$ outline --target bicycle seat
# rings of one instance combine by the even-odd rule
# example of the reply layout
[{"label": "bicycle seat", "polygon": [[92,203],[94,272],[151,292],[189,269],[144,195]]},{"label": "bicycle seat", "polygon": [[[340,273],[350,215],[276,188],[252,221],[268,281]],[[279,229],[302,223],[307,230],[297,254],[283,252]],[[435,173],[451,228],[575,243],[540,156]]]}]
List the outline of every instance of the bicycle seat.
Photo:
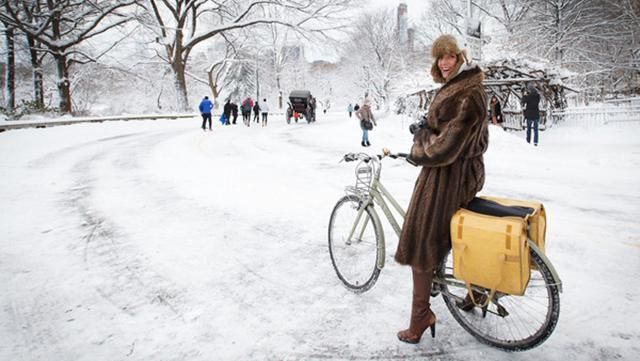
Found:
[{"label": "bicycle seat", "polygon": [[482,214],[498,217],[512,216],[524,218],[534,212],[533,208],[521,206],[508,206],[502,205],[494,201],[476,197],[474,197],[465,208],[471,211]]}]

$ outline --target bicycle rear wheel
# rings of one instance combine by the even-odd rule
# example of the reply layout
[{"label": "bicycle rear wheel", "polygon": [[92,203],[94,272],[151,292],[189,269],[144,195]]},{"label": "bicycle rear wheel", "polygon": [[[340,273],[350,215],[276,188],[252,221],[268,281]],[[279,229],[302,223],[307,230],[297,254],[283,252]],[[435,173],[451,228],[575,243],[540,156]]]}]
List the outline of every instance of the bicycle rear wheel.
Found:
[{"label": "bicycle rear wheel", "polygon": [[[530,255],[535,268],[531,272],[531,279],[523,296],[514,296],[497,293],[492,302],[486,307],[486,315],[481,308],[475,307],[470,311],[464,311],[457,305],[466,297],[467,291],[462,282],[453,278],[453,266],[449,256],[446,263],[440,266],[438,273],[439,278],[446,281],[439,286],[447,307],[457,322],[466,330],[480,341],[486,344],[509,351],[523,351],[536,347],[545,341],[552,333],[558,321],[560,306],[558,285],[554,284],[554,280],[551,272],[540,256],[531,250]],[[490,294],[488,290],[481,290],[486,295]]]},{"label": "bicycle rear wheel", "polygon": [[339,200],[336,204],[330,218],[328,230],[328,241],[330,256],[336,274],[346,287],[352,291],[358,293],[364,292],[371,288],[377,280],[380,270],[379,263],[380,257],[384,257],[384,246],[378,232],[381,227],[372,207],[368,206],[359,213],[361,201],[357,196],[347,195]]}]

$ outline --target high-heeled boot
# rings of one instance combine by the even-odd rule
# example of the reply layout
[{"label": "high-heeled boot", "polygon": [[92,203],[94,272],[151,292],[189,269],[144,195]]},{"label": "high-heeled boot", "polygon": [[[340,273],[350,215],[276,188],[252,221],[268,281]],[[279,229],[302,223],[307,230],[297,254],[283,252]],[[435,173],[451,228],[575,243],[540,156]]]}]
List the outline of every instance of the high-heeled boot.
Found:
[{"label": "high-heeled boot", "polygon": [[[463,301],[456,303],[457,307],[466,312],[472,311],[476,305],[476,304],[481,305],[485,304],[487,300],[486,294],[478,292],[473,289],[473,300],[472,300],[471,296],[468,292]],[[475,300],[475,305],[473,301]]]},{"label": "high-heeled boot", "polygon": [[398,332],[397,336],[400,341],[414,344],[419,342],[425,330],[430,327],[432,337],[435,337],[436,316],[431,310],[429,300],[433,277],[433,271],[431,270],[425,272],[420,270],[412,269],[413,283],[413,292],[412,307],[410,325],[408,329]]}]

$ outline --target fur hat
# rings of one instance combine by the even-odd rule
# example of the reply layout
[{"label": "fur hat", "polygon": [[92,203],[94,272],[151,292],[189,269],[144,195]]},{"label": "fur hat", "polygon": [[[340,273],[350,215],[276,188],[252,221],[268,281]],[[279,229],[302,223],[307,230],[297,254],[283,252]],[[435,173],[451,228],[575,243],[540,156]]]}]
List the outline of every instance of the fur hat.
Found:
[{"label": "fur hat", "polygon": [[[466,60],[466,55],[464,51],[459,48],[455,37],[449,34],[443,34],[436,39],[433,43],[431,52],[434,59],[430,72],[435,82],[440,83],[445,83],[458,73],[459,69]],[[455,54],[457,58],[455,66],[451,72],[448,79],[444,78],[438,66],[438,59],[447,54]]]},{"label": "fur hat", "polygon": [[449,34],[444,34],[440,36],[433,42],[431,52],[433,58],[438,59],[447,54],[459,54],[463,51],[458,47],[457,41],[455,37]]}]

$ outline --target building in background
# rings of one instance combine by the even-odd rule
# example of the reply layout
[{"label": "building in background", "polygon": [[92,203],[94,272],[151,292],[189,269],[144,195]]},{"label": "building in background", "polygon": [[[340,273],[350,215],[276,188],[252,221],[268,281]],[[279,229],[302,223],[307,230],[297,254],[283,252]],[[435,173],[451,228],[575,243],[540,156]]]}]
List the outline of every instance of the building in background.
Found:
[{"label": "building in background", "polygon": [[282,57],[288,61],[296,61],[304,60],[304,47],[301,45],[286,45],[282,47]]},{"label": "building in background", "polygon": [[415,30],[411,27],[409,27],[408,6],[407,4],[401,1],[397,9],[396,35],[400,45],[405,47],[409,52],[413,52],[414,46]]},{"label": "building in background", "polygon": [[408,40],[408,36],[407,32],[408,26],[408,7],[406,3],[401,2],[398,6],[397,13],[396,34],[400,44],[406,44]]}]

